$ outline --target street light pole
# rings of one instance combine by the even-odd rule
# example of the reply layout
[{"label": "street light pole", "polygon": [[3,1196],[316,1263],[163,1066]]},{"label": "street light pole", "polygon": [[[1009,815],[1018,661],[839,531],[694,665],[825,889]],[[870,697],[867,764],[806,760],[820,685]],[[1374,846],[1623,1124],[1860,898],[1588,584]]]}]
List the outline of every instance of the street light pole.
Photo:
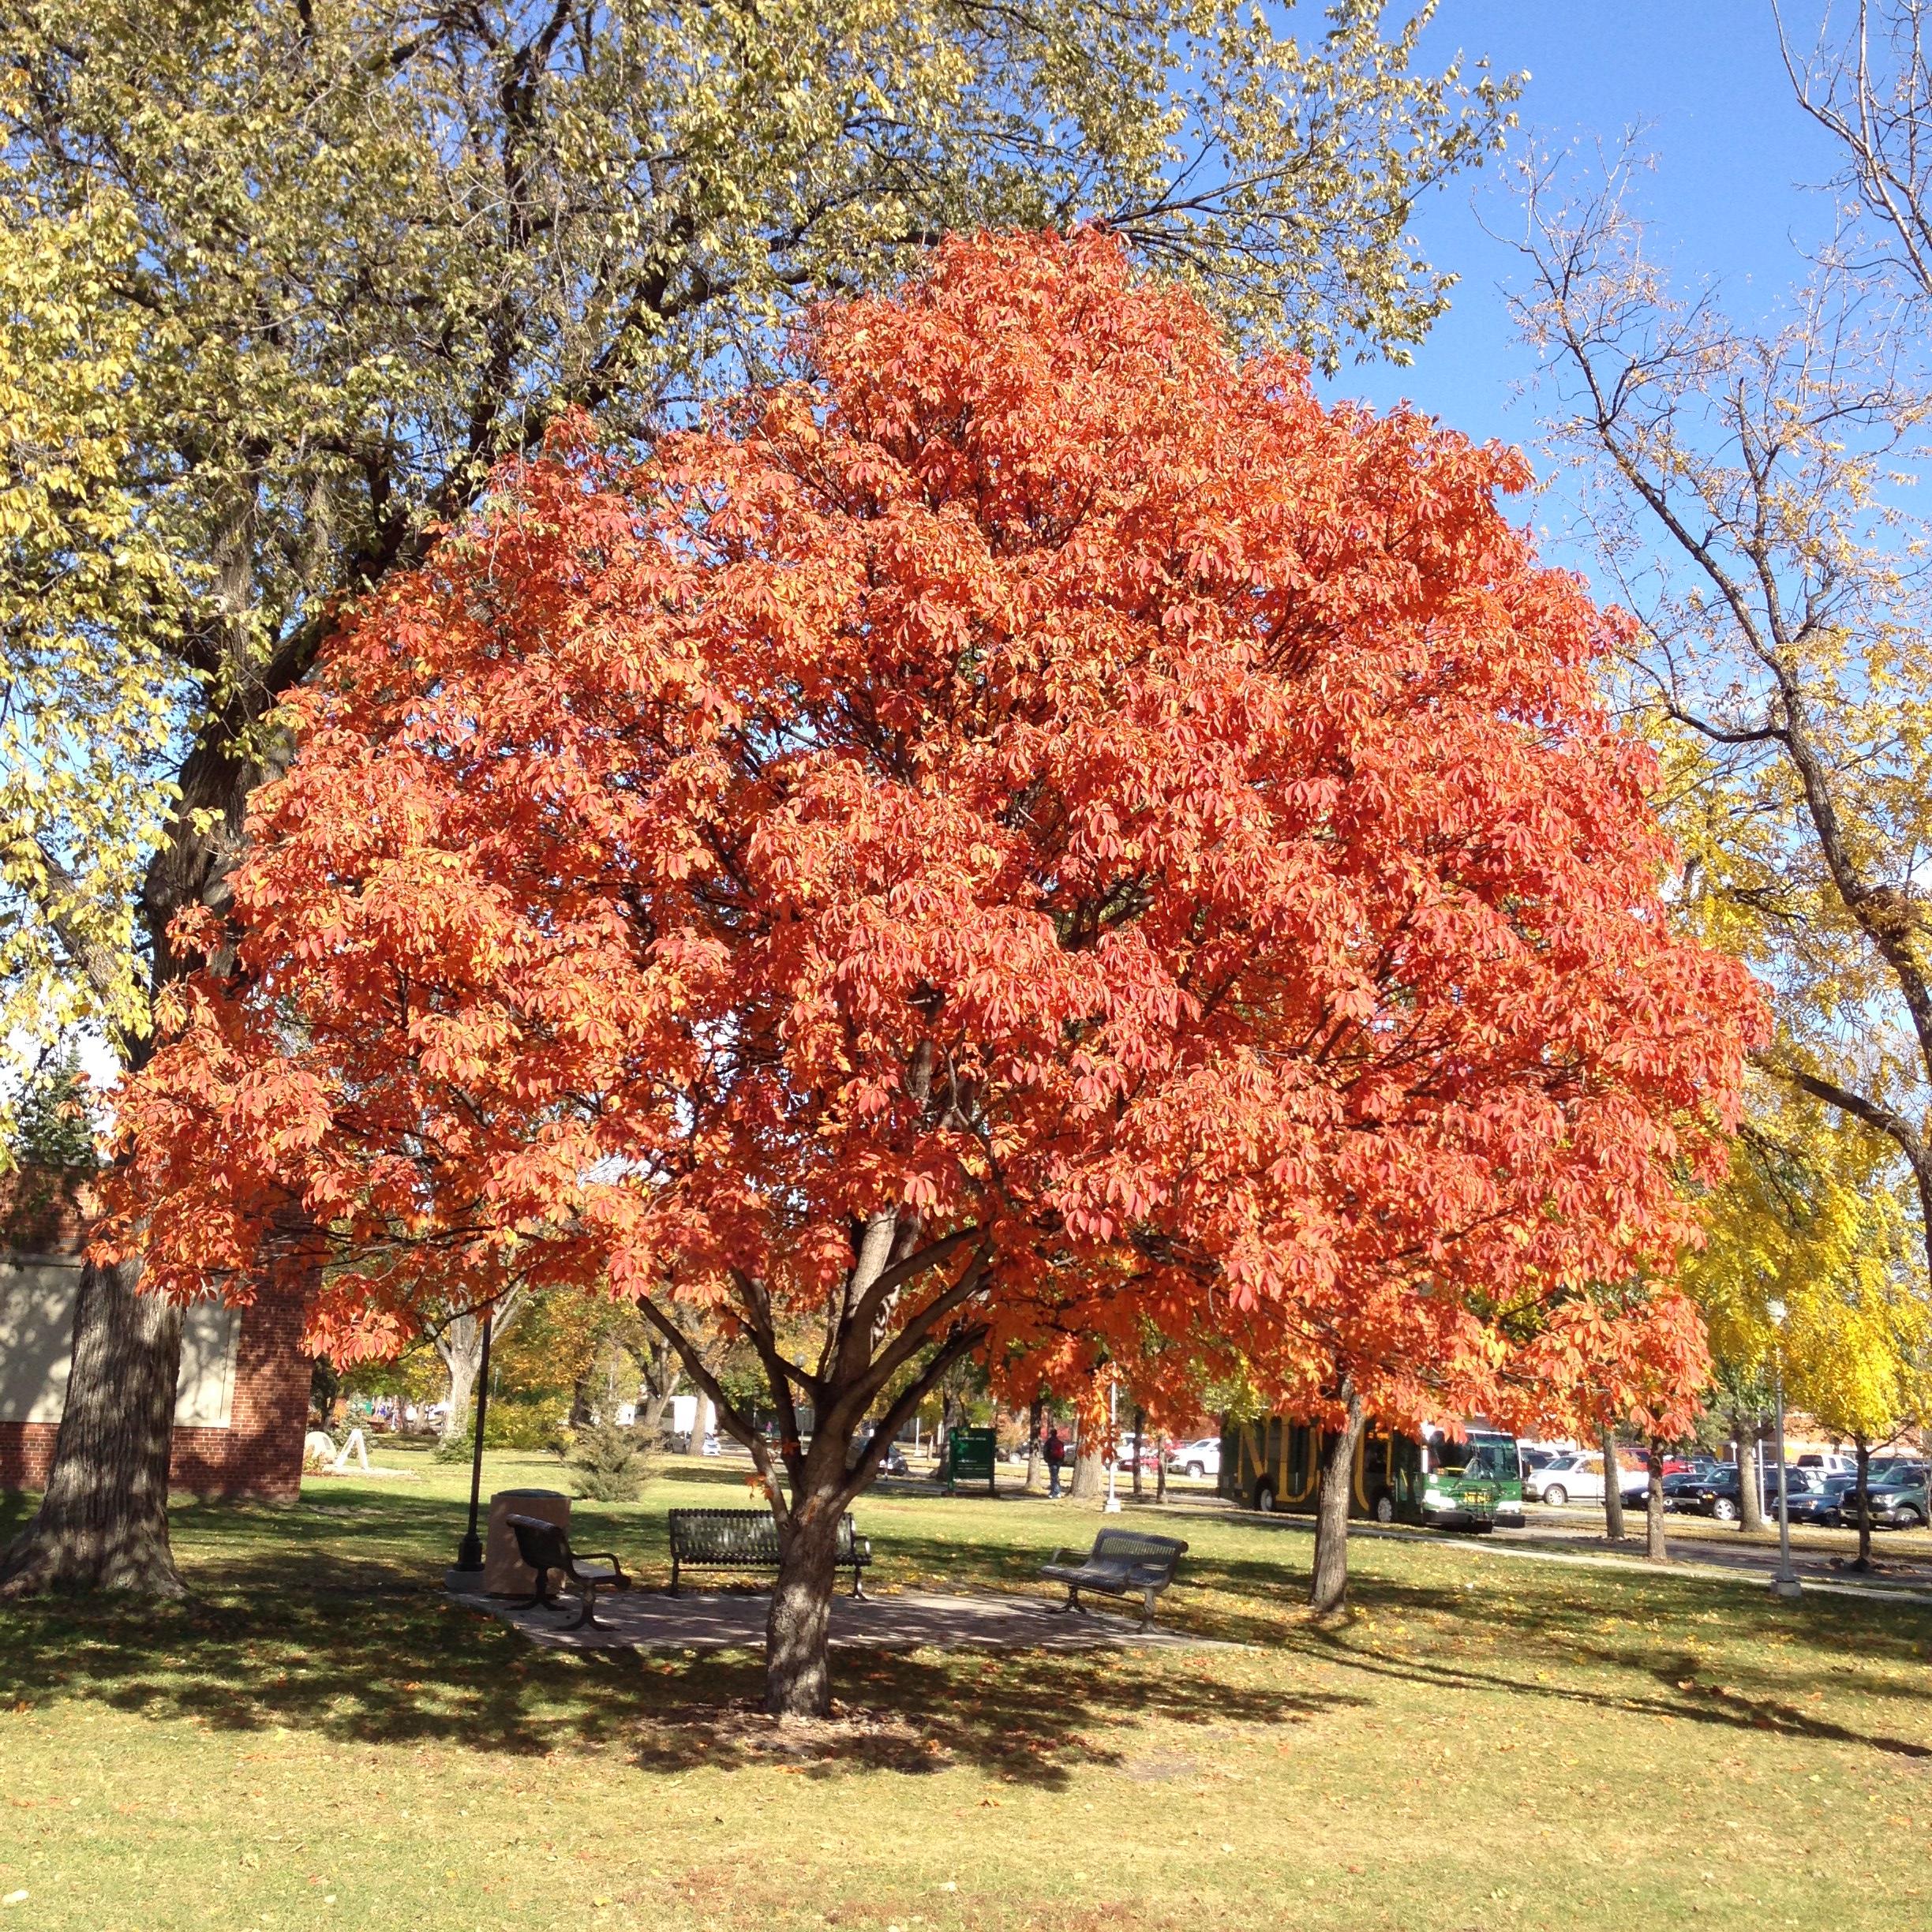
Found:
[{"label": "street light pole", "polygon": [[480,1485],[489,1388],[494,1304],[483,1311],[481,1367],[477,1380],[477,1395],[472,1464],[472,1480],[466,1533],[459,1544],[455,1570],[468,1576],[481,1573],[485,1567],[485,1552],[478,1534]]},{"label": "street light pole", "polygon": [[1777,1467],[1777,1494],[1780,1545],[1779,1564],[1771,1586],[1771,1593],[1780,1598],[1793,1599],[1802,1596],[1802,1585],[1792,1566],[1790,1550],[1784,1397],[1782,1382],[1782,1335],[1787,1310],[1782,1300],[1774,1300],[1766,1305],[1778,1335],[1774,1355],[1774,1375]]}]

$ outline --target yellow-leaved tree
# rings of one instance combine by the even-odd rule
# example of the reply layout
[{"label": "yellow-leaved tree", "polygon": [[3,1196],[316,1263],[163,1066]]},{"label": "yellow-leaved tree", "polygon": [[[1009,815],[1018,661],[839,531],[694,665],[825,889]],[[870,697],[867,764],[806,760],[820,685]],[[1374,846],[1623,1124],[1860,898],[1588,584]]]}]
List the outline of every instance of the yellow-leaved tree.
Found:
[{"label": "yellow-leaved tree", "polygon": [[1887,1140],[1812,1103],[1765,1084],[1757,1111],[1736,1144],[1730,1177],[1713,1197],[1707,1245],[1684,1264],[1683,1282],[1705,1311],[1713,1358],[1733,1377],[1765,1378],[1781,1365],[1788,1405],[1807,1411],[1836,1440],[1852,1441],[1858,1451],[1859,1562],[1869,1563],[1870,1522],[1866,1503],[1870,1453],[1926,1419],[1932,1405],[1932,1308],[1915,1266],[1919,1241],[1911,1178]]},{"label": "yellow-leaved tree", "polygon": [[[170,492],[135,484],[145,326],[111,291],[136,250],[133,221],[124,201],[108,187],[80,206],[64,205],[0,159],[0,1058],[85,1022],[137,1035],[146,1029],[146,1002],[135,927],[137,894],[148,853],[161,835],[173,793],[162,771],[183,695],[183,672],[172,658],[185,600]],[[17,1080],[0,1085],[0,1118],[23,1091]],[[0,74],[0,103],[19,88],[17,73]]]}]

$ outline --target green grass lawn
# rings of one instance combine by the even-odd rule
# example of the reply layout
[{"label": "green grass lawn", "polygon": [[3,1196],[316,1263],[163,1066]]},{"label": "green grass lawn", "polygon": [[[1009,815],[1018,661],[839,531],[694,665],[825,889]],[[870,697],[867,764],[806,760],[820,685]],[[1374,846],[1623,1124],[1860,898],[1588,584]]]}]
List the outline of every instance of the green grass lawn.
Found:
[{"label": "green grass lawn", "polygon": [[[1932,1608],[1818,1597],[1778,1606],[1756,1585],[1511,1559],[1452,1539],[1357,1538],[1351,1619],[1321,1630],[1299,1610],[1312,1543],[1302,1526],[1189,1507],[1136,1511],[1193,1544],[1162,1620],[1249,1647],[1136,1654],[841,1656],[835,1687],[859,1722],[806,1750],[775,1750],[756,1708],[756,1658],[547,1653],[441,1596],[439,1579],[461,1529],[465,1473],[384,1445],[421,1481],[315,1481],[294,1509],[184,1505],[175,1525],[192,1600],[158,1609],[77,1599],[0,1612],[0,1931],[188,1928],[873,1928],[1325,1927],[1907,1928],[1932,1920]],[[1024,1587],[1055,1543],[1085,1543],[1099,1519],[1065,1503],[910,1494],[868,1497],[859,1513],[880,1557],[875,1586]],[[578,1541],[616,1548],[661,1580],[668,1507],[743,1497],[731,1467],[673,1461],[636,1507],[576,1506]],[[563,1486],[554,1462],[493,1455],[485,1486]],[[22,1511],[0,1503],[0,1536]]]}]

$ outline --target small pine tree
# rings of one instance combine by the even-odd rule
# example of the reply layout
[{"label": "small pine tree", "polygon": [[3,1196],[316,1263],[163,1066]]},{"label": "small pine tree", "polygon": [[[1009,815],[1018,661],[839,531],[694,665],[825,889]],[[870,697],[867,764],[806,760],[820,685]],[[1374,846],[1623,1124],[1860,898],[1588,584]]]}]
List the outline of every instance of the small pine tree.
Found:
[{"label": "small pine tree", "polygon": [[568,1458],[576,1495],[583,1499],[602,1502],[635,1501],[650,1473],[649,1453],[638,1432],[608,1421],[600,1421],[578,1431]]},{"label": "small pine tree", "polygon": [[92,1094],[80,1067],[77,1050],[69,1045],[57,1057],[44,1056],[21,1093],[9,1150],[17,1166],[47,1171],[92,1174],[96,1168],[95,1138],[97,1123]]}]

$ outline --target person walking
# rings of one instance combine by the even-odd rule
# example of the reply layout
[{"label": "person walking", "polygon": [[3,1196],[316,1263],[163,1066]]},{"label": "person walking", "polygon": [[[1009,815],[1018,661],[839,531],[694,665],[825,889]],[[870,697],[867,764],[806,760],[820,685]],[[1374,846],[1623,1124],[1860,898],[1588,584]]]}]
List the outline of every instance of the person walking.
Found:
[{"label": "person walking", "polygon": [[1049,1499],[1058,1498],[1061,1493],[1061,1471],[1065,1454],[1065,1447],[1056,1428],[1050,1428],[1043,1447],[1050,1475]]}]

